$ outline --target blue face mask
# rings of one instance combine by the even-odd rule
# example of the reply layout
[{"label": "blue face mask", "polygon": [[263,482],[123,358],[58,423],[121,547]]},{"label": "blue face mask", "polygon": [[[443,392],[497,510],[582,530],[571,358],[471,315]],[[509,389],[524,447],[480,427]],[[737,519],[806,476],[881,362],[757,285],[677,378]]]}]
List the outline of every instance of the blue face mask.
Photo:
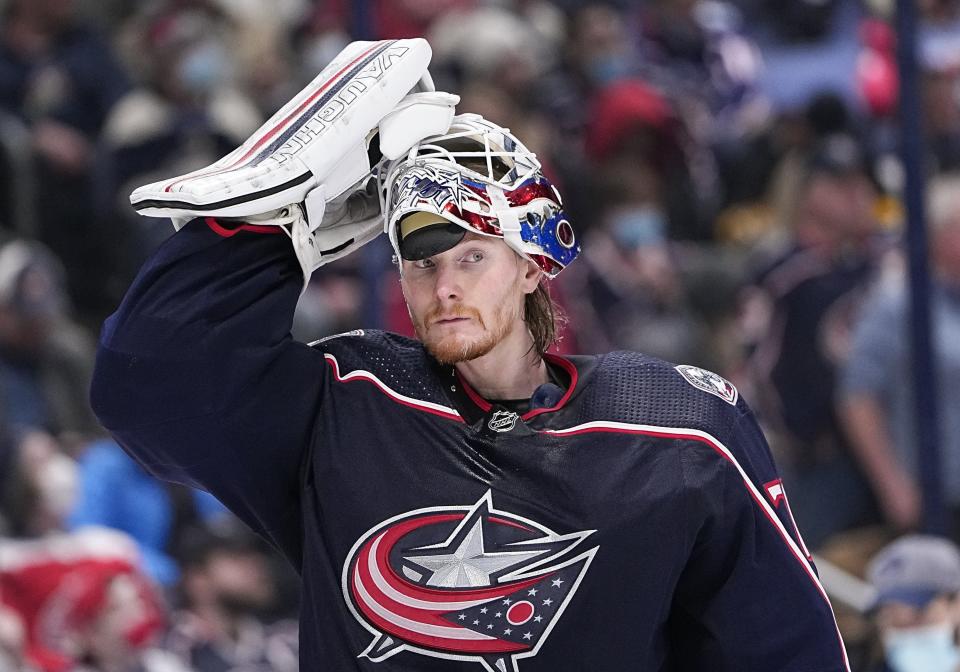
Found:
[{"label": "blue face mask", "polygon": [[588,75],[594,84],[601,87],[629,77],[635,72],[632,61],[627,56],[616,54],[610,54],[593,58],[587,66]]},{"label": "blue face mask", "polygon": [[179,65],[178,74],[181,84],[190,92],[197,95],[207,94],[219,85],[226,83],[230,76],[230,61],[223,47],[214,42],[206,42],[193,48],[182,59]]},{"label": "blue face mask", "polygon": [[906,629],[892,629],[885,634],[883,642],[888,664],[896,672],[954,672],[960,664],[960,652],[954,640],[955,627],[951,623],[932,626]]},{"label": "blue face mask", "polygon": [[633,250],[640,247],[661,245],[665,242],[667,223],[663,212],[658,208],[648,205],[644,205],[614,214],[609,223],[610,230],[617,243],[622,247],[629,250]]}]

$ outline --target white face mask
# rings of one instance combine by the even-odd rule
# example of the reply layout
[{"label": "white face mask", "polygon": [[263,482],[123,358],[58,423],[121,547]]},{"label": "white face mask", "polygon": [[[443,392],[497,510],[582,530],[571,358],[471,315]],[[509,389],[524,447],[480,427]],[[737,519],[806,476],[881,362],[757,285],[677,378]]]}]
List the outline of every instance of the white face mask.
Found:
[{"label": "white face mask", "polygon": [[905,629],[891,629],[882,637],[888,665],[896,672],[955,672],[960,664],[960,650],[955,642],[955,626],[948,623]]}]

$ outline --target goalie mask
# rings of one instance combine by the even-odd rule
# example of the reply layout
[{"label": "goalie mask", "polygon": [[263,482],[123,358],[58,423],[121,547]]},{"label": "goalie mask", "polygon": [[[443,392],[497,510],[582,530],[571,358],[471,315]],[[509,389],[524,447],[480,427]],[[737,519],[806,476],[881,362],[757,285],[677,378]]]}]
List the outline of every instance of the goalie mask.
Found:
[{"label": "goalie mask", "polygon": [[378,176],[386,231],[397,256],[408,261],[418,260],[446,251],[459,243],[468,232],[501,238],[520,255],[532,259],[551,279],[578,256],[580,247],[562,206],[559,191],[543,176],[539,160],[506,129],[493,124],[474,114],[455,116],[448,133],[425,139],[413,147],[406,155],[381,165]]}]

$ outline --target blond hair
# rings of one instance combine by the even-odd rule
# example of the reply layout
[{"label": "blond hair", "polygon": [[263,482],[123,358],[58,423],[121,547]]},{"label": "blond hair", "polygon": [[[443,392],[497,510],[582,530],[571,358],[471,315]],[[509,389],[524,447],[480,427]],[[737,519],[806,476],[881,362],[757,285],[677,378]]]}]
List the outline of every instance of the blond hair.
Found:
[{"label": "blond hair", "polygon": [[526,295],[524,303],[524,321],[533,339],[535,351],[541,356],[553,345],[559,341],[560,335],[560,330],[567,320],[565,315],[550,294],[546,278],[542,278],[534,292]]}]

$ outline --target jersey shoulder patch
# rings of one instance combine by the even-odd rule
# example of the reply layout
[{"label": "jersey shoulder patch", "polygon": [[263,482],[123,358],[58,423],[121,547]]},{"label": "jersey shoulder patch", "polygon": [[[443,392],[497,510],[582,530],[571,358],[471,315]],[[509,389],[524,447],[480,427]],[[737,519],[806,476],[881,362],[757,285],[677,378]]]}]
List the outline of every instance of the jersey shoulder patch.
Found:
[{"label": "jersey shoulder patch", "polygon": [[579,420],[615,420],[619,422],[666,427],[677,427],[701,430],[716,436],[726,433],[736,421],[739,409],[731,404],[718,401],[719,395],[703,394],[706,390],[678,373],[677,364],[639,353],[626,351],[617,351],[600,356],[598,365],[579,395],[572,400],[580,411]]},{"label": "jersey shoulder patch", "polygon": [[691,386],[718,397],[731,405],[735,406],[739,397],[738,389],[723,377],[711,371],[691,365],[676,365],[675,369]]}]

